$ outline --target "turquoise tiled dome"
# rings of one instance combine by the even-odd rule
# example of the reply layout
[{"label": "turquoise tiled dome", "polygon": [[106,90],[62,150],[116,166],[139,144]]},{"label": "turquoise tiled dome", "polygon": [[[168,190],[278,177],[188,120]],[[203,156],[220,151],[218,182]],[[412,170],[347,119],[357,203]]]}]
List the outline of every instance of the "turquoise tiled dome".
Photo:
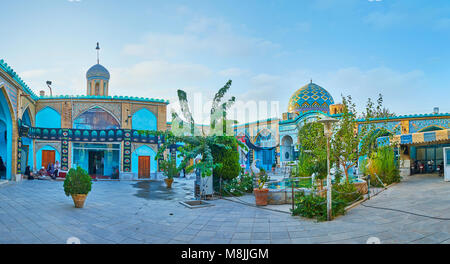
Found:
[{"label": "turquoise tiled dome", "polygon": [[322,87],[311,82],[308,84],[302,87],[294,93],[290,99],[288,107],[288,111],[291,113],[304,113],[310,111],[321,111],[329,114],[329,106],[335,103],[331,95]]},{"label": "turquoise tiled dome", "polygon": [[109,80],[110,78],[110,74],[108,70],[103,66],[99,64],[96,64],[89,69],[86,74],[86,77],[88,80],[94,78],[105,78]]}]

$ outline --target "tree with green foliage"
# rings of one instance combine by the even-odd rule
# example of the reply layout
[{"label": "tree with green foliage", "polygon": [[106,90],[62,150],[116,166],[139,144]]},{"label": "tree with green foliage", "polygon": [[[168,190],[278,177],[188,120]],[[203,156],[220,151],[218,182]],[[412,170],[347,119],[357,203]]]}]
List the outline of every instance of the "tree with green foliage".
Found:
[{"label": "tree with green foliage", "polygon": [[[395,182],[399,182],[401,178],[400,179],[400,174],[395,157],[394,149],[390,146],[382,146],[377,149],[377,151],[371,154],[370,159],[367,164],[368,170],[372,175],[378,175],[372,179],[372,184],[379,185],[383,184],[388,185]],[[381,179],[382,183],[379,182]]]},{"label": "tree with green foliage", "polygon": [[182,115],[184,120],[176,113],[172,113],[172,129],[165,137],[165,141],[158,151],[157,158],[161,157],[165,150],[171,145],[182,142],[186,144],[178,149],[184,158],[179,167],[186,166],[189,161],[200,157],[200,161],[194,164],[190,169],[199,169],[201,177],[211,176],[214,170],[219,169],[225,165],[214,159],[215,152],[224,152],[238,150],[226,143],[234,142],[242,147],[246,146],[234,139],[231,127],[233,121],[227,120],[227,111],[235,101],[235,97],[231,97],[228,101],[222,102],[223,98],[230,87],[232,82],[230,80],[217,92],[214,98],[210,113],[210,129],[206,132],[197,128],[190,110],[186,93],[181,90],[177,91],[179,101]]},{"label": "tree with green foliage", "polygon": [[390,111],[389,109],[383,106],[383,100],[384,102],[383,95],[379,93],[377,101],[377,105],[374,104],[371,98],[368,98],[368,100],[366,104],[366,107],[365,112],[363,112],[360,118],[366,120],[368,120],[372,118],[386,118],[395,116],[395,113],[391,112]]},{"label": "tree with green foliage", "polygon": [[343,168],[347,184],[349,181],[349,170],[357,165],[358,159],[360,156],[364,156],[367,152],[367,146],[359,144],[364,137],[365,127],[361,127],[362,131],[358,131],[356,106],[352,101],[352,97],[348,96],[346,97],[342,96],[342,101],[344,106],[338,124],[334,126],[334,130],[331,142],[331,152],[334,159],[339,166]]},{"label": "tree with green foliage", "polygon": [[239,175],[241,169],[239,161],[238,145],[235,137],[227,136],[218,137],[219,142],[230,147],[229,149],[220,148],[216,146],[212,146],[212,153],[214,162],[223,164],[222,166],[213,170],[213,174],[215,178],[220,178],[224,180],[229,180],[235,178]]},{"label": "tree with green foliage", "polygon": [[176,161],[176,159],[170,157],[170,155],[168,155],[168,157],[160,162],[160,168],[165,176],[169,179],[173,179],[174,177],[178,175],[178,173],[180,170],[181,169],[177,168]]},{"label": "tree with green foliage", "polygon": [[307,123],[305,122],[299,131],[298,136],[298,140],[300,147],[299,163],[297,164],[301,167],[298,168],[299,172],[304,171],[303,175],[307,172],[310,177],[312,173],[316,173],[316,179],[322,179],[326,178],[327,174],[327,150],[326,145],[327,139],[324,133],[324,129],[322,124],[315,122]]}]

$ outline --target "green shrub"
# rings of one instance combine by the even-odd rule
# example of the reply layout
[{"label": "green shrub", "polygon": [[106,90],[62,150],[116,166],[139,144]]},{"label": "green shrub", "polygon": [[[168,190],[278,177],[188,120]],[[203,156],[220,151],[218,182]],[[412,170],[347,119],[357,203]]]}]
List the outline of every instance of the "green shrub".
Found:
[{"label": "green shrub", "polygon": [[177,167],[176,163],[176,159],[171,158],[167,160],[162,160],[160,163],[160,167],[164,175],[169,179],[173,179],[174,177],[178,175],[179,170]]},{"label": "green shrub", "polygon": [[[322,197],[312,194],[305,194],[301,192],[295,195],[295,206],[292,212],[293,215],[298,215],[309,218],[316,218],[319,220],[326,220],[327,210],[326,198]],[[325,219],[322,217],[325,216]]]},{"label": "green shrub", "polygon": [[235,178],[240,175],[241,167],[239,161],[238,145],[236,141],[235,137],[225,136],[221,136],[217,139],[219,143],[230,147],[227,149],[214,146],[211,148],[214,163],[218,164],[222,164],[222,166],[214,168],[213,173],[214,178],[216,178],[216,181],[221,178],[224,180],[230,180]]},{"label": "green shrub", "polygon": [[362,195],[358,191],[354,184],[349,183],[345,182],[341,184],[336,184],[332,186],[333,190],[333,200],[341,200],[345,202],[347,206],[361,199]]},{"label": "green shrub", "polygon": [[87,171],[80,167],[75,168],[71,168],[67,174],[64,183],[64,191],[67,196],[74,194],[88,194],[91,190],[92,180]]},{"label": "green shrub", "polygon": [[[295,195],[294,202],[295,207],[291,214],[297,215],[309,218],[314,218],[320,221],[323,221],[327,219],[327,198],[312,193],[308,194],[301,192]],[[337,190],[339,192],[333,192],[332,197],[332,213],[333,217],[345,214],[345,208],[353,202],[360,199],[361,195],[356,191],[356,187],[352,184],[340,184],[338,185],[333,185],[333,190]]]},{"label": "green shrub", "polygon": [[[401,180],[399,170],[397,166],[396,161],[394,150],[389,146],[385,146],[378,148],[376,152],[372,153],[371,157],[371,161],[369,167],[372,167],[368,170],[370,171],[377,174],[377,175],[385,185],[388,185]],[[377,186],[381,186],[381,184],[375,176],[371,176],[371,185]]]},{"label": "green shrub", "polygon": [[263,168],[259,168],[260,170],[260,175],[267,175],[267,173],[265,169]]},{"label": "green shrub", "polygon": [[245,193],[252,193],[253,191],[253,179],[251,175],[247,173],[246,174],[242,174],[240,177],[229,180],[224,181],[222,185],[222,193],[220,193],[224,196],[241,196]]},{"label": "green shrub", "polygon": [[253,178],[249,173],[245,173],[240,176],[240,181],[239,186],[240,184],[240,190],[247,193],[252,193],[253,191]]}]

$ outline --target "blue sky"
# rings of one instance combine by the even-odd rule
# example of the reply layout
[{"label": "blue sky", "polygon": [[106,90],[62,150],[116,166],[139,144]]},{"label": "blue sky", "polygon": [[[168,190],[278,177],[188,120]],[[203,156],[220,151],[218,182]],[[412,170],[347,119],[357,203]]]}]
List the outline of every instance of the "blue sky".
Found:
[{"label": "blue sky", "polygon": [[198,91],[206,97],[210,96],[229,79],[234,80],[230,93],[242,101],[254,100],[279,101],[279,114],[286,111],[289,96],[311,79],[329,91],[338,103],[342,94],[351,94],[361,110],[368,97],[376,98],[379,92],[385,96],[385,105],[397,114],[428,113],[437,105],[442,112],[450,112],[449,66],[450,56],[450,1],[388,0],[377,1],[363,0],[231,1],[190,1],[28,0],[2,2],[2,20],[0,48],[0,57],[15,69],[36,93],[46,88],[45,80],[53,80],[55,94],[86,94],[85,71],[96,62],[95,45],[98,40],[101,46],[101,63],[111,71],[110,94],[163,98],[175,101],[176,89],[185,89],[191,96]]}]

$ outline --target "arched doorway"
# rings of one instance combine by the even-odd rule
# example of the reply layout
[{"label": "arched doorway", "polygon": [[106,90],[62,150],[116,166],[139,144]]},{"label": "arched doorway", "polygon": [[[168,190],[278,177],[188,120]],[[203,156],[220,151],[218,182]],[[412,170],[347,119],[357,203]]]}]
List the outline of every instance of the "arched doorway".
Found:
[{"label": "arched doorway", "polygon": [[291,136],[287,135],[282,138],[281,151],[281,158],[283,162],[292,161],[294,160],[294,151],[293,140]]},{"label": "arched doorway", "polygon": [[[30,170],[33,171],[33,154],[32,156],[33,150],[33,143],[31,138],[26,137],[22,137],[21,158],[21,164],[20,168],[22,173],[25,173],[26,167],[30,165]],[[21,120],[22,120],[22,125],[26,126],[30,128],[33,127],[32,122],[31,115],[28,107],[23,113]]]},{"label": "arched doorway", "polygon": [[156,173],[157,169],[157,161],[155,160],[156,152],[150,147],[146,145],[142,145],[132,152],[132,160],[131,164],[132,168],[132,172],[136,174],[140,179],[150,178],[150,173]]},{"label": "arched doorway", "polygon": [[255,145],[261,149],[255,151],[255,158],[260,161],[256,163],[258,167],[263,168],[268,172],[272,167],[272,165],[276,163],[275,156],[275,148],[277,144],[276,140],[271,131],[267,129],[263,129],[263,130],[259,132],[257,136],[255,141]]},{"label": "arched doorway", "polygon": [[0,155],[1,159],[0,164],[0,178],[2,179],[11,180],[12,170],[13,165],[12,162],[12,122],[11,113],[9,107],[9,101],[6,94],[5,88],[2,86],[0,89]]}]

